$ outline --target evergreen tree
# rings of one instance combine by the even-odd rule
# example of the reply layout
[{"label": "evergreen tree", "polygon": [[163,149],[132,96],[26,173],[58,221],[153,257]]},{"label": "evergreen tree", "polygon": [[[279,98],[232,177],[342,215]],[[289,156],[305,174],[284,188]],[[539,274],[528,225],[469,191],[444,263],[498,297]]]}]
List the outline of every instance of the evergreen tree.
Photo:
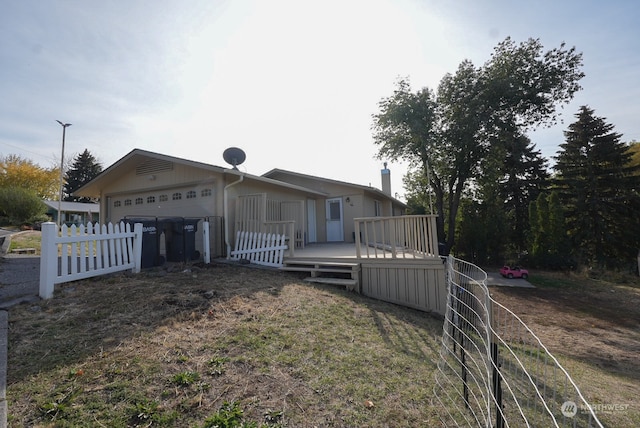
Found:
[{"label": "evergreen tree", "polygon": [[547,228],[548,234],[548,255],[547,266],[553,268],[557,268],[570,267],[572,263],[568,254],[570,249],[567,240],[567,234],[565,224],[565,216],[561,201],[557,192],[553,191],[548,197],[548,224]]},{"label": "evergreen tree", "polygon": [[549,252],[548,239],[549,209],[548,202],[546,195],[541,193],[531,206],[530,220],[532,247],[532,255],[535,263],[542,266],[546,266],[547,260],[547,256]]},{"label": "evergreen tree", "polygon": [[74,202],[95,202],[94,199],[86,197],[78,197],[72,196],[72,193],[97,176],[102,170],[101,164],[97,162],[96,158],[86,149],[75,158],[71,168],[67,171],[65,176],[64,195],[63,200]]},{"label": "evergreen tree", "polygon": [[518,249],[526,249],[526,234],[528,227],[528,205],[531,200],[535,200],[542,189],[546,187],[549,176],[546,160],[526,136],[522,135],[512,140],[509,145],[510,151],[505,159],[504,172],[504,180],[503,195],[510,212],[512,212],[512,225],[513,233],[511,241]]},{"label": "evergreen tree", "polygon": [[613,125],[606,123],[604,118],[594,116],[594,111],[586,106],[582,106],[576,115],[577,121],[571,124],[565,134],[566,141],[561,145],[561,149],[556,157],[555,169],[557,173],[556,186],[560,198],[565,209],[567,230],[573,254],[579,263],[595,266],[619,266],[635,259],[640,243],[640,231],[638,227],[637,214],[640,208],[640,201],[636,191],[640,177],[633,173],[638,168],[631,166],[629,147],[620,142],[621,135],[613,131]]}]

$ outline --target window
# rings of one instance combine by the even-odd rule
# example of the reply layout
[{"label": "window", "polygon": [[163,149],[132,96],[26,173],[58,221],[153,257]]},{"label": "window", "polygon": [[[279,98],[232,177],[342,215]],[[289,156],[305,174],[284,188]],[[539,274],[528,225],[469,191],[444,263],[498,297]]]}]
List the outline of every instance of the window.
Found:
[{"label": "window", "polygon": [[172,195],[172,200],[181,200],[182,198],[182,194],[179,192],[177,192]]},{"label": "window", "polygon": [[329,220],[340,220],[341,218],[341,214],[340,210],[341,206],[340,202],[336,201],[333,201],[329,202],[329,213],[330,217]]},{"label": "window", "polygon": [[143,204],[143,198],[141,197],[139,197],[135,199],[135,204],[138,205]]},{"label": "window", "polygon": [[132,203],[131,199],[127,199],[124,201],[124,205],[127,206],[131,206],[132,204]]},{"label": "window", "polygon": [[374,212],[376,217],[382,215],[381,203],[377,200],[375,200],[374,203]]},{"label": "window", "polygon": [[164,202],[168,200],[168,196],[165,194],[163,194],[159,196],[159,200],[160,202]]},{"label": "window", "polygon": [[154,203],[155,203],[155,196],[148,196],[147,199],[147,203],[151,204]]},{"label": "window", "polygon": [[186,199],[191,199],[196,198],[196,192],[194,191],[188,191],[186,194]]},{"label": "window", "polygon": [[203,189],[201,192],[201,197],[207,197],[212,195],[212,190],[208,188],[207,189]]},{"label": "window", "polygon": [[114,202],[114,207],[120,207],[121,205],[121,201],[119,200],[115,201]]}]

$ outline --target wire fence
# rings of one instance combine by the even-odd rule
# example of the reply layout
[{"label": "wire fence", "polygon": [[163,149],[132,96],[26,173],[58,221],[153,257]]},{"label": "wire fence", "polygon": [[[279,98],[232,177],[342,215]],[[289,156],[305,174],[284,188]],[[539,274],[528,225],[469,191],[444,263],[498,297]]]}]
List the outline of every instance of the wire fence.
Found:
[{"label": "wire fence", "polygon": [[590,404],[584,398],[568,373],[522,320],[508,309],[491,298],[486,284],[487,274],[476,266],[462,260],[449,256],[447,262],[448,299],[434,393],[443,408],[442,421],[445,426],[494,427],[567,427],[578,428],[603,427]]}]

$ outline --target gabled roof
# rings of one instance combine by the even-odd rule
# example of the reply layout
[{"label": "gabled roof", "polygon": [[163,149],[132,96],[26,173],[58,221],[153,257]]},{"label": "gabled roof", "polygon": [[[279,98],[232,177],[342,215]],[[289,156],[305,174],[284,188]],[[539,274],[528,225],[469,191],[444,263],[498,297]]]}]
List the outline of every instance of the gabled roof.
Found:
[{"label": "gabled roof", "polygon": [[175,163],[201,169],[213,171],[222,174],[229,174],[237,176],[243,176],[244,178],[304,192],[313,195],[326,197],[325,193],[293,184],[261,176],[257,176],[235,170],[195,161],[161,154],[140,149],[134,149],[126,155],[103,171],[91,181],[82,186],[74,192],[74,195],[83,196],[94,196],[99,195],[101,187],[110,180],[110,177],[114,171],[121,167],[129,165],[133,166],[147,159],[153,159]]},{"label": "gabled roof", "polygon": [[150,158],[187,165],[215,171],[220,173],[224,172],[225,168],[215,166],[203,163],[161,154],[140,149],[133,149],[133,150],[110,166],[93,179],[75,191],[73,195],[86,196],[94,196],[99,194],[100,187],[109,179],[111,172],[122,166],[129,164],[136,164],[144,158]]},{"label": "gabled roof", "polygon": [[263,177],[267,177],[275,176],[279,174],[283,175],[287,175],[293,178],[303,178],[346,186],[365,191],[373,194],[381,198],[390,200],[404,207],[407,207],[405,203],[393,197],[374,187],[361,185],[347,182],[310,175],[276,168],[262,174]]}]

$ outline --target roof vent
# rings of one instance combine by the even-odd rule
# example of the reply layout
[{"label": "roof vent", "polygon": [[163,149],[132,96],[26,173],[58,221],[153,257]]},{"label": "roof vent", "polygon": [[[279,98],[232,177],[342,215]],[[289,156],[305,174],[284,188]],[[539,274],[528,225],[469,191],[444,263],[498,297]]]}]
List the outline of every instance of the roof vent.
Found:
[{"label": "roof vent", "polygon": [[147,175],[160,172],[167,171],[171,171],[173,168],[173,162],[165,160],[159,159],[149,159],[144,162],[136,166],[136,175]]}]

